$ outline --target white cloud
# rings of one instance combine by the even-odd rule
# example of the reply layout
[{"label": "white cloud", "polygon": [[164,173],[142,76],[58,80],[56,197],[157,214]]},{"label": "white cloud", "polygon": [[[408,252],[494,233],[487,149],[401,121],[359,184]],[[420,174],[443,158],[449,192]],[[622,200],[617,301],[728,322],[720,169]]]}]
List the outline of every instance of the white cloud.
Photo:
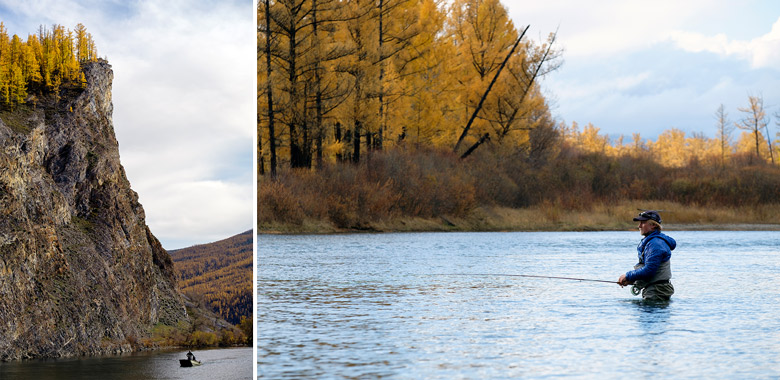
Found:
[{"label": "white cloud", "polygon": [[679,48],[692,52],[709,52],[728,57],[734,57],[751,62],[752,68],[771,68],[780,69],[780,16],[769,32],[751,40],[742,40],[732,39],[722,32],[715,35],[706,35],[698,32],[676,31],[672,33],[671,38]]},{"label": "white cloud", "polygon": [[0,11],[8,10],[11,14],[1,15],[12,33],[23,35],[37,31],[38,25],[60,24],[71,29],[81,21],[93,35],[100,56],[106,57],[112,65],[114,76],[113,88],[114,122],[122,163],[133,188],[138,193],[152,231],[168,249],[212,241],[245,231],[253,226],[253,165],[255,109],[256,45],[254,26],[254,9],[251,0],[218,1],[200,0],[143,0],[134,2],[95,0],[57,0],[24,2],[0,0]]},{"label": "white cloud", "polygon": [[566,59],[586,57],[602,57],[640,50],[668,39],[670,31],[690,23],[693,18],[706,16],[707,9],[718,6],[718,2],[703,0],[691,0],[683,2],[672,0],[659,0],[651,2],[636,0],[609,0],[576,2],[560,0],[551,0],[536,2],[506,0],[513,21],[518,25],[530,25],[533,32],[529,37],[534,38],[554,31],[559,27],[559,44],[566,49]]},{"label": "white cloud", "polygon": [[[251,229],[251,225],[236,225],[235,220],[247,220],[246,210],[251,215],[250,205],[254,205],[252,187],[247,183],[229,183],[222,181],[180,181],[156,190],[154,197],[146,200],[144,204],[146,210],[152,209],[156,211],[154,215],[147,215],[147,221],[150,226],[154,225],[157,230],[166,232],[165,236],[168,241],[177,246],[165,248],[178,248],[200,243],[215,241],[237,234],[246,230]],[[195,204],[191,201],[200,199],[209,200],[205,203]],[[219,226],[228,226],[231,228],[223,228]]]},{"label": "white cloud", "polygon": [[127,22],[145,26],[116,34],[114,38],[123,42],[107,53],[114,66],[115,123],[124,165],[146,211],[148,225],[161,240],[172,239],[189,244],[203,243],[244,231],[252,227],[252,157],[254,125],[255,54],[251,4],[213,9],[205,2],[194,5],[189,2],[145,2],[138,10],[138,14]]},{"label": "white cloud", "polygon": [[780,77],[776,74],[780,65],[780,3],[756,0],[747,0],[739,4],[722,0],[695,0],[682,2],[667,0],[649,2],[637,0],[602,0],[583,2],[552,0],[541,2],[506,0],[510,15],[517,26],[531,24],[529,37],[536,40],[559,27],[557,46],[563,49],[563,66],[541,81],[546,93],[557,99],[555,111],[558,118],[568,122],[575,121],[582,125],[593,122],[603,133],[614,134],[638,132],[649,138],[665,129],[676,127],[688,132],[714,133],[712,114],[721,103],[735,117],[740,114],[737,108],[745,105],[748,93],[762,93],[768,104],[778,104],[780,100]]}]

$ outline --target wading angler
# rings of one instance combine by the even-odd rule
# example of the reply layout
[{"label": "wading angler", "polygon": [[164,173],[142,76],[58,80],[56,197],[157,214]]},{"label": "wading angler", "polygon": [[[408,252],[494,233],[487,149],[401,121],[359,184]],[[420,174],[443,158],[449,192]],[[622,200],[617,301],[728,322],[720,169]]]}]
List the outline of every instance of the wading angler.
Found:
[{"label": "wading angler", "polygon": [[643,211],[632,220],[639,222],[638,229],[644,237],[637,246],[638,258],[638,263],[634,266],[634,270],[628,272],[620,276],[618,282],[621,286],[634,285],[634,289],[641,289],[643,300],[654,301],[668,301],[675,291],[670,281],[672,276],[670,263],[671,252],[676,246],[676,241],[669,236],[662,233],[661,218],[658,211]]}]

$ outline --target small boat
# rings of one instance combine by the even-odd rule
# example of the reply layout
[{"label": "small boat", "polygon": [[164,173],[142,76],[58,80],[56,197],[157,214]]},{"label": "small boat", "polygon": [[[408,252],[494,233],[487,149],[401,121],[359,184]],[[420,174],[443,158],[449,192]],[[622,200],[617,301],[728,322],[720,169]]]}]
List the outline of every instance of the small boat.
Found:
[{"label": "small boat", "polygon": [[184,359],[180,359],[180,366],[183,367],[187,367],[200,366],[201,364],[201,362],[196,360]]}]

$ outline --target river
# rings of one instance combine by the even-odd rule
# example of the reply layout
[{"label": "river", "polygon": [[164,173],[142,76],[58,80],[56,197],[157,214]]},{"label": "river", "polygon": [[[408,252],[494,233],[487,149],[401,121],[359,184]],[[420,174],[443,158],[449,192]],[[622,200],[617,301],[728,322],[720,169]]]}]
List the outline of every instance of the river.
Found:
[{"label": "river", "polygon": [[29,379],[40,380],[70,379],[89,380],[103,380],[107,379],[130,380],[178,379],[195,380],[236,380],[253,378],[252,347],[236,348],[193,350],[197,360],[202,362],[201,366],[185,368],[180,367],[178,359],[185,359],[187,350],[144,352],[110,356],[19,361],[0,363],[0,379],[5,380]]},{"label": "river", "polygon": [[590,377],[604,379],[632,378],[719,379],[780,377],[780,293],[775,286],[780,272],[780,232],[743,232],[670,231],[679,244],[672,257],[673,281],[676,292],[670,303],[647,304],[624,288],[608,283],[468,274],[522,274],[584,278],[614,281],[635,264],[639,232],[614,232],[425,233],[274,236],[258,235],[258,378],[340,378],[457,379]]}]

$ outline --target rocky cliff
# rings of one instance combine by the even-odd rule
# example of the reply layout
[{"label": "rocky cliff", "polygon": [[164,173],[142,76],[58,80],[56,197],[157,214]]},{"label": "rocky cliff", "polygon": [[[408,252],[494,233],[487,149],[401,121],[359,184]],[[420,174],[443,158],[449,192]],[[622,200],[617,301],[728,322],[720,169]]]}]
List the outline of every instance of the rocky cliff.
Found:
[{"label": "rocky cliff", "polygon": [[126,178],[120,159],[112,122],[111,84],[114,74],[106,61],[85,64],[86,88],[63,90],[58,98],[51,97],[38,99],[36,104],[0,111],[0,360],[40,357],[53,357],[130,351],[147,337],[155,324],[175,325],[188,318],[181,295],[177,291],[171,258],[146,226],[144,210]]}]

